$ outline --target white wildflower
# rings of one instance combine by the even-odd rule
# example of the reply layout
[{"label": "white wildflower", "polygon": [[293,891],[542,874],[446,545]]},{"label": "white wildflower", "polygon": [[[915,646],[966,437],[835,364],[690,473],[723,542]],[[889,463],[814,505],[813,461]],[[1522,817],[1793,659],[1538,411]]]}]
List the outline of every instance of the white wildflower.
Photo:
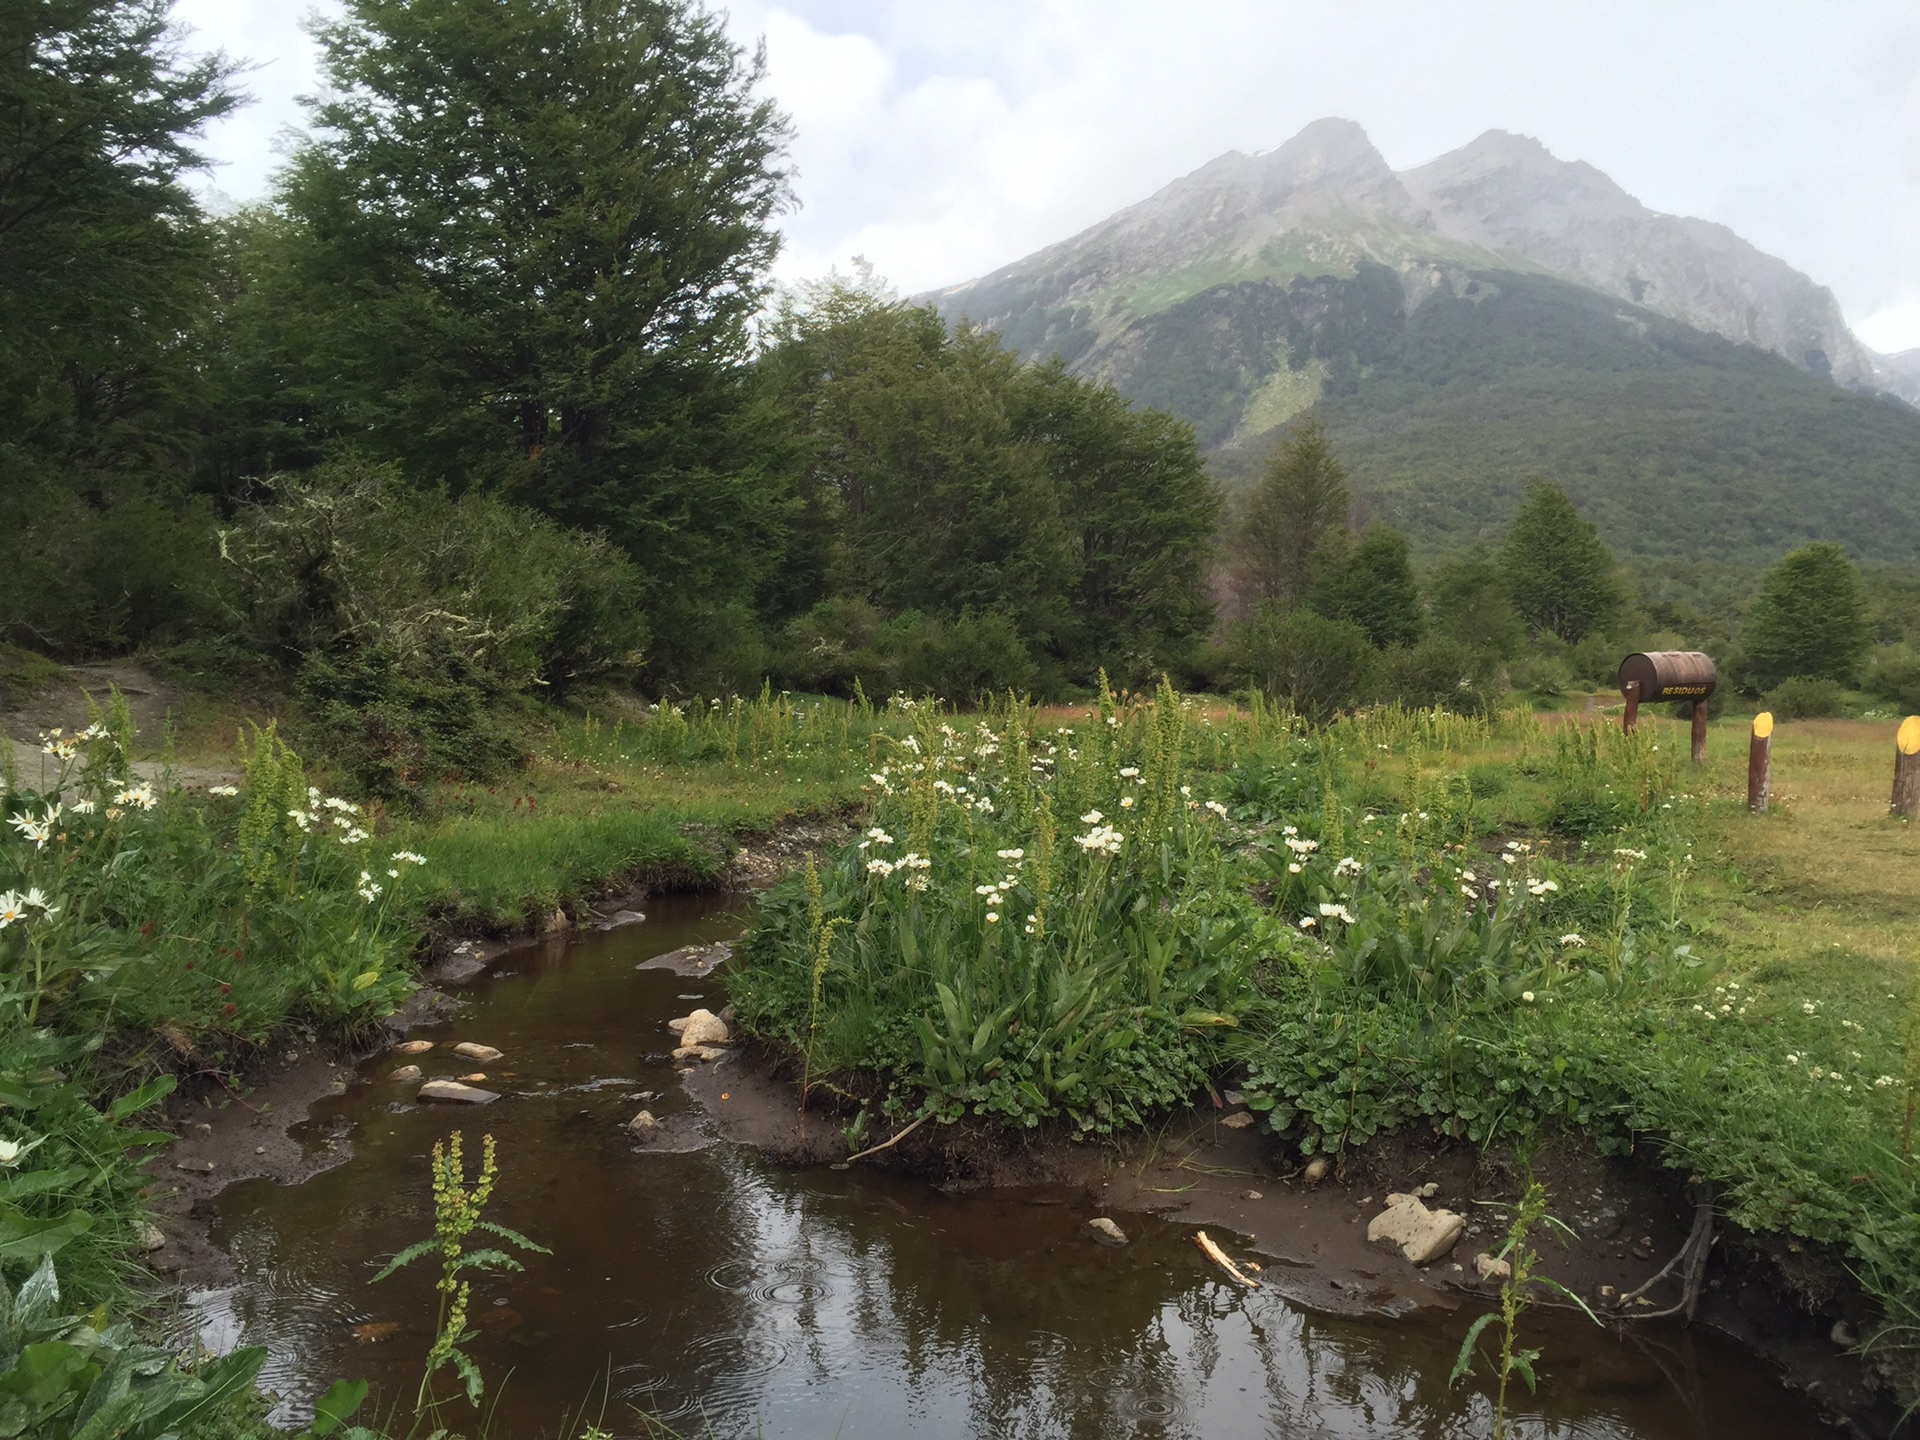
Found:
[{"label": "white wildflower", "polygon": [[237,796],[239,792],[237,787],[232,785],[217,785],[209,787],[209,794],[229,798]]},{"label": "white wildflower", "polygon": [[1577,948],[1584,947],[1587,943],[1579,933],[1570,932],[1559,937],[1559,944],[1564,948]]}]

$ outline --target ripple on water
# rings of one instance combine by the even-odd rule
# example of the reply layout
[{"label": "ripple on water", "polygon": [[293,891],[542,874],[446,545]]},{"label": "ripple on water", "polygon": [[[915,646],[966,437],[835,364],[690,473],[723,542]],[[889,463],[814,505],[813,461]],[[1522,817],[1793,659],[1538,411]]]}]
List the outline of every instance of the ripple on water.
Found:
[{"label": "ripple on water", "polygon": [[795,1346],[788,1340],[758,1332],[745,1335],[711,1334],[696,1337],[686,1345],[672,1379],[664,1384],[652,1371],[629,1378],[624,1369],[619,1373],[620,1397],[667,1423],[698,1416],[715,1417],[735,1411],[757,1409],[767,1398],[765,1382],[786,1366]]}]

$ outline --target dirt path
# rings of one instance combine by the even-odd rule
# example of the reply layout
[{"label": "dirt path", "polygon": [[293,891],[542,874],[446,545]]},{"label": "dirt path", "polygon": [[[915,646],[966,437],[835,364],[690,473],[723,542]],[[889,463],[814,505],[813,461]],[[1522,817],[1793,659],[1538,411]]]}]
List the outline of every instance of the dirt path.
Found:
[{"label": "dirt path", "polygon": [[[115,688],[126,697],[141,744],[158,744],[168,713],[178,702],[177,689],[135,660],[121,660],[67,667],[63,678],[19,695],[0,687],[0,734],[14,742],[23,785],[37,786],[51,781],[51,772],[44,773],[39,748],[43,734],[58,727],[71,734],[89,724],[88,700],[105,709]],[[175,768],[175,779],[190,790],[234,782],[238,776],[228,767],[197,765]],[[157,761],[141,761],[133,767],[142,778],[157,778],[162,768]]]}]

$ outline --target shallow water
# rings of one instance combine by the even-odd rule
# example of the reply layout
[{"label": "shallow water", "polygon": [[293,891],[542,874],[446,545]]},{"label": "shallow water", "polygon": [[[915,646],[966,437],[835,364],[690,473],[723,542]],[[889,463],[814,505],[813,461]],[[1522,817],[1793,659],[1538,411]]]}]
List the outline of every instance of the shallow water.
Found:
[{"label": "shallow water", "polygon": [[[353,1159],[297,1187],[246,1181],[222,1195],[215,1237],[233,1256],[239,1283],[191,1298],[208,1344],[267,1343],[274,1356],[263,1382],[284,1396],[278,1419],[300,1420],[332,1377],[370,1378],[376,1387],[362,1421],[410,1404],[433,1323],[432,1277],[423,1265],[369,1285],[383,1259],[431,1230],[426,1162],[431,1143],[455,1129],[497,1136],[504,1168],[490,1216],[550,1247],[518,1274],[476,1280],[471,1350],[498,1396],[491,1436],[577,1435],[587,1421],[619,1435],[650,1435],[642,1411],[686,1434],[897,1440],[901,1437],[1482,1436],[1491,1428],[1483,1384],[1446,1385],[1468,1312],[1367,1321],[1316,1315],[1267,1292],[1236,1294],[1204,1263],[1186,1229],[1143,1215],[1118,1215],[1134,1243],[1107,1250],[1078,1233],[1089,1213],[1074,1195],[1036,1191],[955,1197],[879,1171],[780,1170],[725,1142],[673,1154],[639,1147],[621,1129],[652,1089],[660,1117],[688,1109],[669,1061],[665,1019],[721,997],[719,983],[634,967],[653,954],[735,933],[739,922],[714,901],[655,900],[645,924],[515,954],[477,986],[459,1023],[418,1032],[423,1039],[476,1039],[507,1052],[488,1072],[506,1098],[483,1109],[412,1104],[413,1087],[385,1083],[392,1056],[367,1063],[349,1095],[317,1104],[302,1134],[313,1147],[348,1139]],[[1545,1348],[1539,1399],[1514,1386],[1526,1436],[1795,1438],[1825,1431],[1760,1363],[1717,1336],[1673,1333],[1623,1339],[1536,1313],[1526,1339]],[[437,1050],[420,1059],[429,1076],[472,1068]],[[446,1419],[473,1431],[463,1405]]]}]

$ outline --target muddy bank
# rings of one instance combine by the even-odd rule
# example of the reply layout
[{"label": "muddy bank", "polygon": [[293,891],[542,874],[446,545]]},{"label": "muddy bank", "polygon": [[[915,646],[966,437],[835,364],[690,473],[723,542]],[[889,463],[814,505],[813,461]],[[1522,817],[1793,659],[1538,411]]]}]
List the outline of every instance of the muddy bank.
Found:
[{"label": "muddy bank", "polygon": [[[1474,1258],[1503,1244],[1508,1212],[1530,1173],[1549,1189],[1552,1213],[1575,1233],[1536,1230],[1541,1272],[1565,1284],[1615,1326],[1634,1331],[1652,1357],[1685,1348],[1687,1334],[1679,1319],[1622,1319],[1618,1298],[1642,1287],[1686,1244],[1697,1210],[1684,1177],[1647,1164],[1604,1157],[1576,1138],[1534,1151],[1530,1162],[1425,1135],[1391,1133],[1353,1151],[1316,1181],[1298,1155],[1223,1095],[1170,1119],[1156,1130],[1106,1143],[1077,1143],[1060,1136],[1013,1136],[986,1126],[928,1124],[860,1163],[902,1171],[948,1191],[1065,1186],[1089,1219],[1146,1214],[1207,1230],[1234,1259],[1258,1266],[1258,1280],[1291,1300],[1326,1314],[1400,1317],[1425,1308],[1483,1310],[1496,1300],[1499,1280],[1480,1278]],[[1722,1331],[1777,1368],[1785,1385],[1808,1396],[1839,1433],[1862,1437],[1909,1436],[1887,1378],[1872,1361],[1840,1343],[1869,1329],[1872,1308],[1839,1261],[1719,1225],[1714,1236],[1694,1323]],[[803,1116],[789,1065],[764,1050],[742,1045],[720,1060],[684,1071],[683,1085],[726,1137],[794,1167],[843,1164],[849,1148],[830,1096],[817,1095]],[[1368,1224],[1393,1192],[1424,1194],[1426,1206],[1458,1212],[1467,1226],[1451,1250],[1429,1266],[1414,1266],[1390,1245],[1368,1243]],[[1626,1314],[1664,1309],[1683,1298],[1678,1276],[1655,1284]],[[861,1138],[872,1146],[896,1133],[883,1128]]]}]

